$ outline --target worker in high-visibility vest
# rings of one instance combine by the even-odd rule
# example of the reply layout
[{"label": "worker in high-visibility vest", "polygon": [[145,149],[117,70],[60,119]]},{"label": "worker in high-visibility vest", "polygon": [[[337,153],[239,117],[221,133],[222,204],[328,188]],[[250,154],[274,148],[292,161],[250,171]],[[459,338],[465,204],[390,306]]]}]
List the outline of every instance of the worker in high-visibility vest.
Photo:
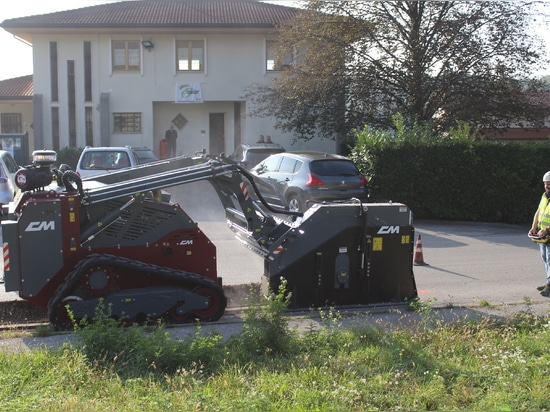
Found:
[{"label": "worker in high-visibility vest", "polygon": [[544,263],[546,272],[546,284],[537,288],[542,296],[550,297],[550,171],[543,175],[543,182],[545,190],[542,196],[534,216],[533,222],[530,230],[529,235],[535,242],[539,243],[540,250],[542,259]]}]

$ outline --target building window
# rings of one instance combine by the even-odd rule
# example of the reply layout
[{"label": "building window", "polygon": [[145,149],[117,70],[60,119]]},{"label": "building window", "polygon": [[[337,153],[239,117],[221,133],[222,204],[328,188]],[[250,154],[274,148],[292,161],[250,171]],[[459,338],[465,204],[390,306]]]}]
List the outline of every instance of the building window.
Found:
[{"label": "building window", "polygon": [[140,71],[141,64],[140,61],[141,57],[140,52],[140,42],[136,40],[130,41],[121,41],[117,40],[112,42],[112,59],[113,71]]},{"label": "building window", "polygon": [[59,151],[60,147],[60,138],[59,115],[59,108],[57,107],[52,107],[51,109],[52,125],[52,142],[53,150]]},{"label": "building window", "polygon": [[93,108],[91,107],[85,107],[85,136],[86,146],[93,146]]},{"label": "building window", "polygon": [[58,100],[58,65],[57,46],[57,42],[52,41],[50,44],[50,76],[51,98],[52,101],[57,102]]},{"label": "building window", "polygon": [[180,113],[179,113],[172,119],[171,123],[172,123],[179,129],[183,129],[188,122],[188,120]]},{"label": "building window", "polygon": [[141,133],[141,113],[114,113],[114,133]]},{"label": "building window", "polygon": [[69,140],[69,147],[73,148],[77,146],[76,115],[76,91],[75,68],[75,64],[74,60],[67,60],[67,78],[68,106],[67,104],[68,112]]},{"label": "building window", "polygon": [[288,52],[283,56],[279,56],[277,53],[276,47],[277,41],[267,40],[266,43],[266,71],[280,71],[286,69],[292,65],[293,57],[292,53]]},{"label": "building window", "polygon": [[2,113],[0,117],[1,129],[1,133],[22,133],[22,115],[18,113]]},{"label": "building window", "polygon": [[86,102],[92,101],[92,70],[91,47],[91,42],[86,40],[83,44],[84,70],[84,97]]},{"label": "building window", "polygon": [[200,40],[176,40],[177,67],[176,68],[177,71],[204,71],[204,41]]}]

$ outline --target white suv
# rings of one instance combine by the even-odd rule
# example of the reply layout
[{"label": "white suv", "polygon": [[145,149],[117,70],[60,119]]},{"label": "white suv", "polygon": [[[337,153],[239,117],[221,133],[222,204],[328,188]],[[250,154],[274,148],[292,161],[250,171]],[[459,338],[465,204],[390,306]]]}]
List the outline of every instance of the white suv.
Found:
[{"label": "white suv", "polygon": [[76,172],[83,178],[101,174],[109,173],[109,171],[117,170],[157,161],[158,159],[151,149],[144,147],[132,147],[128,146],[120,147],[91,147],[87,146],[83,150],[78,161]]}]

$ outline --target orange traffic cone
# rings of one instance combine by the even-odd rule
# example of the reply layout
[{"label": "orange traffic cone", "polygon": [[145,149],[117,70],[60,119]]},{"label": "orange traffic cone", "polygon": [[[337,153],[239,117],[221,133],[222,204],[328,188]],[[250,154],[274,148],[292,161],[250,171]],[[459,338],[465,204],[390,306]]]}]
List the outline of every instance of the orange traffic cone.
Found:
[{"label": "orange traffic cone", "polygon": [[414,260],[413,261],[414,265],[427,265],[424,260],[423,256],[422,243],[421,236],[419,233],[417,242],[415,248],[414,256]]}]

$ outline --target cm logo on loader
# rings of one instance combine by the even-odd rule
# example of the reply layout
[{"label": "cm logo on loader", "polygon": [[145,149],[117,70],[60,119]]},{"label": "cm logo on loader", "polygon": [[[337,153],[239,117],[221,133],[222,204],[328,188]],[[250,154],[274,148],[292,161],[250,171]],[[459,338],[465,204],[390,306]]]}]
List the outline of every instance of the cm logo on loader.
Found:
[{"label": "cm logo on loader", "polygon": [[399,232],[399,226],[383,226],[378,230],[377,234],[398,234]]},{"label": "cm logo on loader", "polygon": [[29,224],[25,230],[27,232],[35,232],[51,230],[55,230],[55,222],[53,221],[39,221],[35,222],[30,222]]}]

